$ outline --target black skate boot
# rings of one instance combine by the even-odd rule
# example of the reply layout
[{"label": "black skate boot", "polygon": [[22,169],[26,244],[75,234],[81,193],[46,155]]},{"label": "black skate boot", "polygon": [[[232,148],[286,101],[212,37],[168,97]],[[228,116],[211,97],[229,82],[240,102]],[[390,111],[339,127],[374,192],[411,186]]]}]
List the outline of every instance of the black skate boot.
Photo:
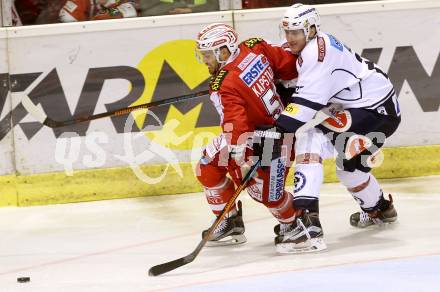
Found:
[{"label": "black skate boot", "polygon": [[277,235],[275,238],[275,244],[277,252],[282,253],[301,253],[314,252],[326,249],[327,247],[323,239],[323,233],[319,218],[319,213],[311,213],[307,210],[301,210],[297,216],[296,221],[290,224],[282,224],[275,226],[274,231]]},{"label": "black skate boot", "polygon": [[[205,245],[210,246],[220,246],[241,244],[246,242],[247,240],[244,234],[245,230],[244,223],[242,217],[242,210],[241,201],[238,201],[238,210],[236,214],[229,217],[225,217],[220,223],[214,231],[210,238]],[[209,229],[202,231],[202,236],[204,238]]]},{"label": "black skate boot", "polygon": [[389,195],[389,200],[385,200],[383,196],[380,199],[376,207],[372,211],[366,212],[362,210],[351,215],[350,218],[350,224],[355,227],[360,228],[364,228],[373,225],[382,225],[386,223],[391,223],[397,221],[397,213],[393,205],[393,200],[391,195]]}]

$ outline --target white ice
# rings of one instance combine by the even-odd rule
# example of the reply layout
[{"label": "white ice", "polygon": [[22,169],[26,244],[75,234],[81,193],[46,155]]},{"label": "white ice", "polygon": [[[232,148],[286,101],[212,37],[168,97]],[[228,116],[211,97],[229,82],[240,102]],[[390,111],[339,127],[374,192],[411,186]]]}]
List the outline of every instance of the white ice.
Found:
[{"label": "white ice", "polygon": [[[326,184],[321,190],[321,218],[328,250],[319,253],[298,255],[277,255],[274,248],[272,229],[276,222],[265,208],[250,199],[246,193],[241,194],[248,243],[233,247],[205,247],[194,262],[158,277],[148,277],[147,272],[151,266],[187,255],[194,250],[201,238],[200,232],[211,224],[212,217],[202,193],[193,194],[21,208],[0,208],[0,292],[21,291],[43,292],[122,291],[307,291],[387,291],[440,291],[440,176],[390,180],[381,181],[384,191],[392,193],[399,216],[397,224],[360,230],[349,226],[349,215],[357,209],[356,203],[340,184]],[[31,277],[29,283],[17,283],[17,277]]]}]

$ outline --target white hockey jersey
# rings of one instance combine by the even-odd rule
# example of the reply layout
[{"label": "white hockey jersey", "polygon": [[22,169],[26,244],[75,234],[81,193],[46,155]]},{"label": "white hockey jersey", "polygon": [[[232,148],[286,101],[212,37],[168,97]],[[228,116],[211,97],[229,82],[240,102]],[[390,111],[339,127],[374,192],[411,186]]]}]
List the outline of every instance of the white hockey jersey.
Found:
[{"label": "white hockey jersey", "polygon": [[385,73],[373,63],[361,57],[332,36],[321,32],[315,38],[309,41],[301,52],[296,64],[299,75],[295,92],[292,97],[293,103],[287,106],[282,115],[296,120],[294,128],[297,128],[314,117],[315,113],[330,103],[342,104],[343,108],[362,108],[375,109],[389,98],[397,101],[393,86]]}]

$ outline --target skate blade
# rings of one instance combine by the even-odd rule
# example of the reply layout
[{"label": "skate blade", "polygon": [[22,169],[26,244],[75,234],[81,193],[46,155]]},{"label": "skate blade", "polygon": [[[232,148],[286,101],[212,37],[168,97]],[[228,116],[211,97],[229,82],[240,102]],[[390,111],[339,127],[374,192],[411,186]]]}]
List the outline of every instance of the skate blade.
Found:
[{"label": "skate blade", "polygon": [[397,218],[394,219],[386,221],[374,222],[365,223],[363,224],[359,223],[356,225],[351,224],[351,226],[355,227],[356,228],[363,229],[367,228],[371,226],[375,226],[381,228],[385,228],[390,225],[395,224],[397,220]]},{"label": "skate blade", "polygon": [[292,254],[309,253],[321,251],[327,249],[327,246],[322,237],[317,237],[319,238],[313,238],[303,243],[298,244],[292,243],[280,243],[276,245],[276,251],[281,254]]},{"label": "skate blade", "polygon": [[236,235],[228,236],[220,240],[216,241],[207,241],[206,246],[209,247],[227,246],[234,245],[242,244],[246,242],[247,241],[246,237],[242,234],[243,235]]}]

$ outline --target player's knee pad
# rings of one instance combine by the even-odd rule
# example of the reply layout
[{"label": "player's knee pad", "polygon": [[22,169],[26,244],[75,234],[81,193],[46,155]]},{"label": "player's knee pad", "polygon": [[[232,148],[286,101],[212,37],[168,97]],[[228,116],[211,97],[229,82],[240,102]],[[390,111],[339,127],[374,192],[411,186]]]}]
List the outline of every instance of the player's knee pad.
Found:
[{"label": "player's knee pad", "polygon": [[[293,199],[291,194],[284,190],[285,175],[286,171],[284,163],[280,163],[278,167],[274,165],[269,168],[260,168],[258,172],[258,176],[253,178],[248,185],[247,190],[248,194],[255,200],[265,205],[275,218],[280,222],[285,223],[289,223],[293,221],[295,211],[293,207]],[[272,160],[276,162],[277,160]]]},{"label": "player's knee pad", "polygon": [[337,151],[341,154],[339,155],[337,163],[339,167],[347,171],[353,171],[356,169],[360,170],[364,172],[369,172],[372,168],[380,166],[382,164],[384,157],[382,152],[379,147],[373,144],[372,140],[368,136],[357,135],[352,135],[347,139],[343,136],[338,137],[335,142],[335,148],[342,148]]},{"label": "player's knee pad", "polygon": [[266,203],[265,205],[274,217],[281,223],[290,223],[294,221],[295,217],[295,211],[292,194],[284,190],[283,194],[279,200],[275,202]]},{"label": "player's knee pad", "polygon": [[346,160],[347,159],[351,159],[354,157],[359,155],[364,152],[369,148],[372,146],[372,140],[367,137],[363,135],[356,135],[358,134],[350,136],[345,144],[345,149],[344,151]]},{"label": "player's knee pad", "polygon": [[382,191],[376,179],[372,174],[363,172],[358,170],[351,172],[341,170],[337,170],[336,173],[341,182],[347,189],[358,203],[363,210],[368,211],[375,207],[377,203],[382,195]]},{"label": "player's knee pad", "polygon": [[270,167],[264,167],[260,168],[257,172],[257,176],[252,179],[248,186],[247,190],[250,196],[255,200],[262,203],[267,206],[269,206],[273,203],[276,204],[280,200],[283,195],[285,183],[285,179],[288,169],[286,166],[286,158],[281,157],[271,161]]},{"label": "player's knee pad", "polygon": [[255,178],[252,178],[247,187],[246,190],[250,197],[256,201],[262,203],[263,201],[263,183],[264,183],[263,179],[257,177],[253,177]]},{"label": "player's knee pad", "polygon": [[320,190],[323,180],[323,170],[322,159],[320,155],[316,153],[304,153],[296,156],[296,160],[294,178],[294,203],[297,209],[308,209],[312,211],[318,211],[318,203]]},{"label": "player's knee pad", "polygon": [[[214,214],[219,215],[230,198],[234,194],[235,188],[233,183],[228,177],[224,177],[223,181],[221,181],[218,185],[210,187],[204,187],[204,192],[208,202]],[[231,211],[235,210],[234,207]]]}]

